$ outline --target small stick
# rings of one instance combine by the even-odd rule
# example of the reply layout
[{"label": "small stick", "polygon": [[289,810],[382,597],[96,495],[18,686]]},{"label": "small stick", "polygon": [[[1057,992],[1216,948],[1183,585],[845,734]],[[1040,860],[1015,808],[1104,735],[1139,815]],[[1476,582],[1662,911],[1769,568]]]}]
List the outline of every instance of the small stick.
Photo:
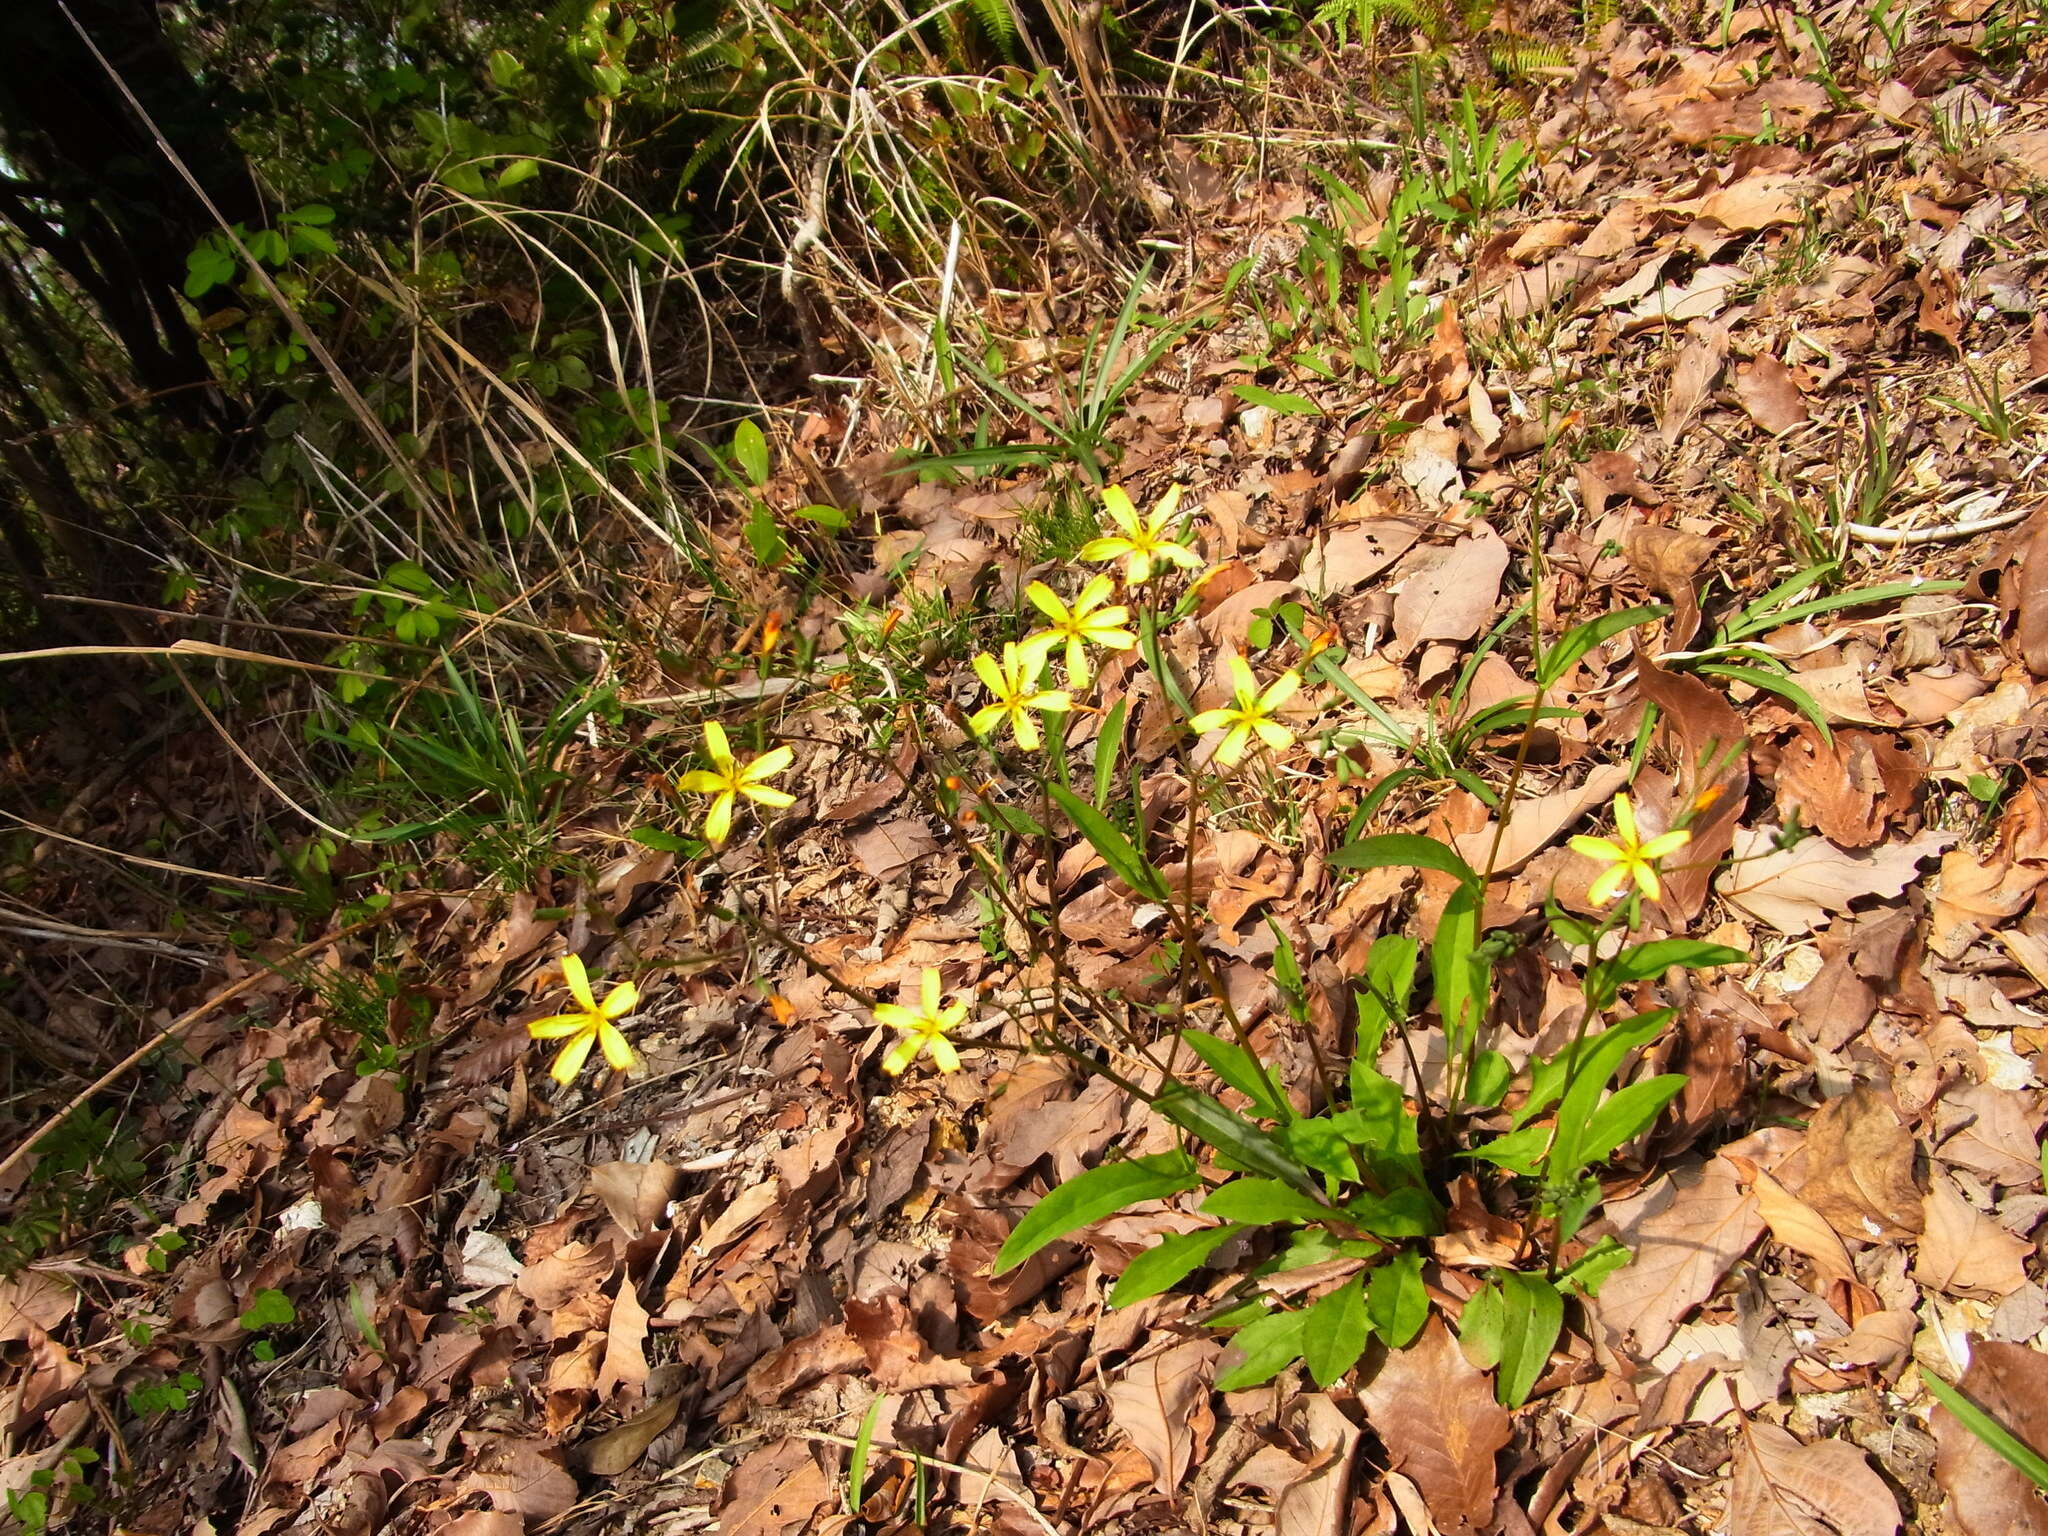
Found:
[{"label": "small stick", "polygon": [[1912,529],[1900,529],[1854,522],[1847,523],[1847,530],[1852,538],[1864,543],[1885,547],[1909,547],[1970,537],[1980,533],[2005,528],[2025,520],[2031,513],[2031,507],[2018,507],[1976,519],[1965,519],[1945,524]]}]

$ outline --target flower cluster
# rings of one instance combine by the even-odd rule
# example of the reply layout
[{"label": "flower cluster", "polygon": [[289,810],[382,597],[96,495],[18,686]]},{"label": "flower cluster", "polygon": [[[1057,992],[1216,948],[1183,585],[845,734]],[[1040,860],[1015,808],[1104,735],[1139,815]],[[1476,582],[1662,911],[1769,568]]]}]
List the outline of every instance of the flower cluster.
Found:
[{"label": "flower cluster", "polygon": [[[1067,713],[1076,707],[1071,690],[1085,688],[1093,678],[1088,647],[1127,651],[1136,645],[1129,606],[1109,602],[1115,588],[1109,575],[1097,575],[1088,581],[1069,605],[1041,580],[1030,583],[1024,597],[1048,620],[1045,627],[1003,647],[1000,656],[984,651],[971,663],[991,699],[969,718],[974,734],[986,737],[1006,722],[1019,748],[1036,751],[1044,741],[1038,713]],[[1178,510],[1184,489],[1176,484],[1143,516],[1124,489],[1112,485],[1103,492],[1103,509],[1118,532],[1088,541],[1078,552],[1083,560],[1122,563],[1125,583],[1134,589],[1169,568],[1198,569],[1202,561],[1182,540],[1185,530]],[[1196,714],[1188,723],[1196,732],[1224,731],[1211,760],[1227,769],[1240,763],[1255,740],[1278,752],[1294,742],[1294,733],[1272,719],[1276,710],[1302,688],[1301,674],[1290,669],[1261,690],[1243,657],[1232,656],[1228,664],[1234,695],[1232,704]],[[1042,673],[1055,655],[1064,663],[1066,690],[1041,686]]]},{"label": "flower cluster", "polygon": [[1640,838],[1633,805],[1627,793],[1617,793],[1612,804],[1616,835],[1614,839],[1586,835],[1574,836],[1568,845],[1576,852],[1608,867],[1590,885],[1586,896],[1593,905],[1604,905],[1632,885],[1652,900],[1661,898],[1661,885],[1656,863],[1691,842],[1691,832],[1681,827],[1646,840]]}]

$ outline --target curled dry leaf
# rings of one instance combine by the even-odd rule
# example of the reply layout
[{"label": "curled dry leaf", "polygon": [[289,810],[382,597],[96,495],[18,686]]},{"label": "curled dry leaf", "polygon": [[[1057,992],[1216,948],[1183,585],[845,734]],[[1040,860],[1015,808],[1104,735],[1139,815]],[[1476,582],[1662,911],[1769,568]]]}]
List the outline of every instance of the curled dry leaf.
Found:
[{"label": "curled dry leaf", "polygon": [[2034,1252],[2031,1244],[2010,1234],[2001,1224],[1969,1203],[1945,1174],[1934,1174],[1924,1204],[1924,1228],[1917,1248],[1913,1277],[1949,1294],[2003,1297],[2021,1289],[2027,1283],[2024,1262]]},{"label": "curled dry leaf", "polygon": [[1394,605],[1393,627],[1396,638],[1395,653],[1402,657],[1428,641],[1462,641],[1472,639],[1497,607],[1500,582],[1509,561],[1508,545],[1490,530],[1483,530],[1449,547],[1422,553],[1405,575]]},{"label": "curled dry leaf", "polygon": [[1846,913],[1856,901],[1868,898],[1895,900],[1918,875],[1920,862],[1941,852],[1956,839],[1953,833],[1927,830],[1906,841],[1862,851],[1847,851],[1818,836],[1807,837],[1790,848],[1778,849],[1771,829],[1746,827],[1736,834],[1732,848],[1736,861],[1721,880],[1720,893],[1731,903],[1787,935],[1803,934],[1823,924],[1830,913]]},{"label": "curled dry leaf", "polygon": [[1891,1491],[1858,1448],[1841,1440],[1823,1439],[1804,1444],[1778,1425],[1746,1420],[1736,1446],[1728,1525],[1730,1536],[1894,1536],[1899,1528],[1899,1508]]},{"label": "curled dry leaf", "polygon": [[1636,1254],[1633,1262],[1608,1279],[1594,1304],[1599,1320],[1620,1345],[1639,1358],[1648,1359],[1662,1349],[1684,1316],[1711,1294],[1722,1276],[1766,1230],[1755,1193],[1728,1152],[1660,1179],[1640,1195],[1607,1207],[1620,1239]]},{"label": "curled dry leaf", "polygon": [[1466,1360],[1442,1320],[1432,1315],[1420,1337],[1409,1348],[1391,1353],[1361,1395],[1369,1423],[1385,1444],[1394,1469],[1416,1482],[1438,1527],[1447,1533],[1481,1530],[1491,1518],[1497,1491],[1495,1456],[1510,1436],[1509,1415],[1495,1400],[1490,1380]]},{"label": "curled dry leaf", "polygon": [[[1930,1421],[1939,1448],[1933,1475],[1949,1499],[1943,1514],[1959,1536],[2048,1536],[2048,1499],[2025,1477],[1943,1406],[1935,1406]],[[1969,1367],[1957,1385],[1980,1408],[2039,1454],[2048,1455],[2048,1372],[2038,1351],[2014,1343],[1974,1342]]]},{"label": "curled dry leaf", "polygon": [[1732,387],[1744,409],[1761,428],[1775,435],[1803,424],[1810,419],[1810,412],[1804,395],[1790,369],[1775,357],[1767,353],[1735,368]]},{"label": "curled dry leaf", "polygon": [[1108,1392],[1112,1419],[1146,1457],[1160,1492],[1171,1495],[1184,1486],[1194,1462],[1197,1446],[1213,1425],[1209,1390],[1222,1344],[1214,1339],[1192,1339],[1159,1353],[1141,1353],[1118,1377]]},{"label": "curled dry leaf", "polygon": [[1290,1416],[1299,1414],[1298,1439],[1306,1444],[1306,1461],[1278,1446],[1268,1446],[1255,1453],[1233,1480],[1261,1487],[1273,1502],[1273,1536],[1343,1536],[1348,1524],[1350,1483],[1361,1432],[1327,1395],[1308,1392],[1289,1403]]},{"label": "curled dry leaf", "polygon": [[1858,1083],[1850,1092],[1823,1105],[1811,1120],[1806,1139],[1806,1178],[1799,1195],[1842,1236],[1859,1241],[1895,1241],[1917,1234],[1923,1227],[1922,1197],[1914,1175],[1915,1144],[1889,1105],[1868,1085]]}]

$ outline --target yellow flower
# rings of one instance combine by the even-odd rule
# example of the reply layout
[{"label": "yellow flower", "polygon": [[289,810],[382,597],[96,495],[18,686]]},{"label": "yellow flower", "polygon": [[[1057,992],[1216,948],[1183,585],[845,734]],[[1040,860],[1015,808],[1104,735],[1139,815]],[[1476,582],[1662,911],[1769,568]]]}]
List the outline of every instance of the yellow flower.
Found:
[{"label": "yellow flower", "polygon": [[1661,898],[1661,886],[1655,863],[1686,845],[1692,838],[1689,829],[1673,829],[1645,842],[1640,841],[1633,806],[1627,793],[1619,793],[1612,804],[1617,839],[1580,835],[1569,839],[1571,849],[1609,867],[1595,879],[1588,891],[1588,900],[1599,906],[1617,897],[1631,883],[1653,900]]},{"label": "yellow flower", "polygon": [[1111,486],[1103,492],[1104,509],[1122,533],[1091,540],[1080,549],[1078,558],[1089,561],[1124,560],[1126,580],[1134,587],[1148,581],[1154,572],[1155,562],[1193,569],[1202,565],[1198,556],[1174,538],[1178,530],[1176,514],[1184,489],[1176,483],[1142,521],[1129,496],[1121,487]]},{"label": "yellow flower", "polygon": [[968,1009],[965,1001],[942,1005],[940,972],[928,966],[922,972],[921,1003],[915,1008],[894,1004],[876,1004],[872,1012],[879,1023],[903,1032],[903,1036],[882,1062],[883,1070],[892,1076],[900,1073],[927,1047],[937,1068],[946,1074],[958,1069],[961,1057],[947,1035],[965,1020]]},{"label": "yellow flower", "polygon": [[794,754],[789,747],[777,747],[742,766],[733,757],[725,730],[715,722],[705,724],[705,752],[715,766],[713,771],[696,770],[682,775],[677,786],[687,792],[706,794],[714,797],[703,822],[703,835],[714,847],[722,844],[730,831],[736,800],[741,797],[775,808],[791,806],[795,797],[761,782],[791,766]]},{"label": "yellow flower", "polygon": [[1046,646],[1029,641],[1024,645],[1005,643],[1000,663],[986,651],[974,657],[972,665],[994,700],[971,715],[969,725],[977,736],[987,735],[999,722],[1007,718],[1019,747],[1033,751],[1041,746],[1041,732],[1032,711],[1065,712],[1073,706],[1067,692],[1041,690],[1036,679],[1046,660]]},{"label": "yellow flower", "polygon": [[1070,608],[1044,583],[1036,580],[1027,587],[1025,597],[1051,621],[1048,628],[1035,633],[1024,642],[1026,648],[1039,644],[1048,655],[1064,641],[1067,681],[1071,687],[1086,687],[1092,676],[1083,642],[1126,651],[1136,644],[1136,635],[1121,627],[1129,620],[1129,609],[1123,605],[1103,606],[1113,587],[1109,577],[1098,575],[1085,584]]},{"label": "yellow flower", "polygon": [[612,988],[600,1005],[595,1001],[583,961],[573,954],[563,957],[562,972],[578,1009],[574,1012],[534,1020],[527,1025],[531,1039],[563,1039],[567,1041],[551,1065],[550,1075],[565,1087],[579,1074],[594,1045],[601,1046],[605,1062],[618,1071],[632,1071],[638,1064],[638,1057],[613,1021],[633,1011],[640,999],[636,984],[627,981]]},{"label": "yellow flower", "polygon": [[1273,712],[1302,688],[1301,676],[1290,668],[1260,692],[1254,674],[1241,656],[1231,655],[1228,665],[1235,695],[1232,705],[1201,712],[1189,722],[1198,734],[1225,728],[1226,734],[1214,753],[1214,761],[1228,768],[1237,764],[1246,752],[1254,736],[1276,752],[1295,742],[1294,733],[1270,719]]}]

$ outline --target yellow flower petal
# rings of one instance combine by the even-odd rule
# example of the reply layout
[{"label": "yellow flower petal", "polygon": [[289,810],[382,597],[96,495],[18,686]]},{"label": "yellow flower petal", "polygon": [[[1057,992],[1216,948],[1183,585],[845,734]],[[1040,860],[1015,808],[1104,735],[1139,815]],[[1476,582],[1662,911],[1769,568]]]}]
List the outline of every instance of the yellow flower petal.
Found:
[{"label": "yellow flower petal", "polygon": [[1687,845],[1691,841],[1692,833],[1686,829],[1677,829],[1665,833],[1645,844],[1641,850],[1642,857],[1650,860],[1661,859]]},{"label": "yellow flower petal", "polygon": [[576,1078],[588,1057],[596,1040],[596,1029],[587,1029],[570,1040],[556,1057],[550,1068],[550,1074],[557,1083],[566,1086]]},{"label": "yellow flower petal", "polygon": [[920,1047],[919,1036],[907,1035],[894,1046],[881,1063],[883,1071],[891,1076],[899,1075],[915,1059]]},{"label": "yellow flower petal", "polygon": [[707,722],[704,728],[704,745],[706,754],[723,774],[730,774],[734,761],[726,732],[718,722]]},{"label": "yellow flower petal", "polygon": [[957,1071],[961,1063],[958,1051],[950,1041],[942,1037],[935,1036],[929,1040],[929,1049],[935,1065],[942,1074]]},{"label": "yellow flower petal", "polygon": [[747,799],[775,808],[785,808],[794,803],[796,798],[793,794],[761,784],[746,784],[741,786],[739,793]]},{"label": "yellow flower petal", "polygon": [[679,789],[691,793],[714,794],[723,792],[727,787],[726,780],[717,774],[702,770],[693,770],[682,775],[677,781]]},{"label": "yellow flower petal", "polygon": [[1568,846],[1574,851],[1602,863],[1617,863],[1628,859],[1628,854],[1613,841],[1603,837],[1584,835],[1571,837]]},{"label": "yellow flower petal", "polygon": [[615,1019],[633,1012],[640,999],[640,991],[635,983],[628,981],[616,985],[605,997],[598,1011],[605,1019]]},{"label": "yellow flower petal", "polygon": [[1628,880],[1629,872],[1625,864],[1616,864],[1603,872],[1591,885],[1587,894],[1590,903],[1597,906],[1605,904],[1617,895]]},{"label": "yellow flower petal", "polygon": [[607,1022],[598,1028],[597,1037],[607,1064],[617,1071],[630,1071],[638,1064],[638,1057],[625,1037],[614,1025]]},{"label": "yellow flower petal", "polygon": [[702,828],[705,839],[714,846],[720,845],[726,840],[731,828],[736,797],[732,791],[728,790],[715,797],[707,811]]},{"label": "yellow flower petal", "polygon": [[530,1021],[526,1026],[530,1037],[536,1039],[551,1039],[564,1038],[590,1026],[590,1017],[587,1013],[555,1015]]},{"label": "yellow flower petal", "polygon": [[574,954],[567,954],[562,961],[562,972],[572,996],[584,1011],[594,1011],[596,1006],[584,963],[580,957]]},{"label": "yellow flower petal", "polygon": [[778,746],[757,758],[742,770],[739,777],[742,782],[755,782],[774,775],[788,768],[793,762],[793,750],[786,746]]}]

